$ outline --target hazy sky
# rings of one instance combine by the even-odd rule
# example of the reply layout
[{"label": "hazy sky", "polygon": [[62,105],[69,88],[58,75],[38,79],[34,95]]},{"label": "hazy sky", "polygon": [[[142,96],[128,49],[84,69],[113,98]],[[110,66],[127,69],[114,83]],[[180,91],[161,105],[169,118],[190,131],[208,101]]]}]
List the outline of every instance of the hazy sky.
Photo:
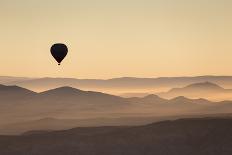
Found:
[{"label": "hazy sky", "polygon": [[[1,43],[0,50],[1,54],[0,59],[0,75],[40,77],[48,76],[57,77],[96,78],[106,78],[126,76],[148,77],[169,76],[216,75],[232,75],[232,0],[0,0],[0,39]],[[60,67],[50,55],[50,46],[57,42],[62,42],[67,44],[70,51]]]}]

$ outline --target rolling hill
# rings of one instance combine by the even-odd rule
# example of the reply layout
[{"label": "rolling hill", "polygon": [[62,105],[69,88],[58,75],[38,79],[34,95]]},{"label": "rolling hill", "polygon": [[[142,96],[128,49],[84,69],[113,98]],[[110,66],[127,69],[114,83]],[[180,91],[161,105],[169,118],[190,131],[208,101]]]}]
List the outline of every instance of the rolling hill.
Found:
[{"label": "rolling hill", "polygon": [[73,129],[61,131],[33,132],[27,132],[26,134],[19,136],[0,136],[0,154],[5,155],[21,155],[25,154],[36,155],[54,154],[59,155],[77,154],[86,155],[145,155],[187,155],[215,155],[213,154],[227,155],[232,154],[232,118],[202,118],[200,119],[183,119],[172,121],[165,121],[142,126],[132,126],[110,127],[75,128]]}]

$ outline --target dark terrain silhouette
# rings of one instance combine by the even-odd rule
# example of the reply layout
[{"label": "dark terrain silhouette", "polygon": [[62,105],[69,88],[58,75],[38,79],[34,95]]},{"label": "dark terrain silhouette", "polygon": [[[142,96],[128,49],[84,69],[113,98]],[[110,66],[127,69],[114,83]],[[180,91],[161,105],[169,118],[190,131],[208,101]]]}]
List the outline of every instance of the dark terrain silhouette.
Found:
[{"label": "dark terrain silhouette", "polygon": [[203,118],[201,119],[182,119],[174,121],[167,121],[141,126],[102,127],[84,128],[77,128],[63,131],[31,132],[26,133],[20,136],[0,136],[0,155],[23,155],[27,154],[34,155],[48,155],[52,154],[61,155],[197,155],[228,155],[232,154],[232,119],[226,118]]}]

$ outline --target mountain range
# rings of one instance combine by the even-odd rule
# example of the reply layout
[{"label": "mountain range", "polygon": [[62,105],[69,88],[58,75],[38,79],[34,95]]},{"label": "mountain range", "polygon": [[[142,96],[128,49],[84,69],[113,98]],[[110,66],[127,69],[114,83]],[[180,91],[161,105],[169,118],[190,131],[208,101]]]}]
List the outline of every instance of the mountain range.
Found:
[{"label": "mountain range", "polygon": [[150,93],[148,94],[160,92],[167,91],[173,88],[177,88],[184,87],[191,84],[198,83],[206,82],[207,81],[221,86],[227,89],[232,87],[232,76],[207,76],[185,77],[170,77],[148,78],[143,78],[127,77],[108,79],[104,80],[100,79],[86,79],[64,78],[48,78],[50,77],[42,78],[38,78],[12,77],[0,76],[0,83],[6,85],[15,85],[39,92],[52,89],[59,87],[68,86],[84,90],[90,90],[104,92],[117,95],[125,93]]},{"label": "mountain range", "polygon": [[[0,88],[0,133],[4,133],[13,128],[15,129],[11,133],[18,133],[25,130],[21,130],[21,123],[34,122],[39,122],[36,120],[42,120],[45,118],[52,118],[60,120],[72,120],[76,121],[75,125],[88,126],[95,126],[107,124],[107,121],[112,120],[119,125],[125,124],[124,118],[136,118],[138,119],[142,117],[149,120],[150,122],[150,118],[156,119],[162,117],[182,115],[195,115],[225,113],[232,113],[232,102],[230,101],[215,102],[204,99],[190,99],[183,96],[179,96],[171,99],[165,99],[153,94],[143,97],[138,97],[126,98],[99,92],[89,91],[85,91],[67,86],[53,89],[38,93],[16,86],[9,86],[1,85]],[[48,125],[46,129],[56,130],[55,124],[51,129]],[[75,127],[70,125],[64,126],[66,128]],[[86,123],[83,123],[84,119]],[[95,123],[92,123],[94,119]],[[136,123],[136,121],[132,120]]]},{"label": "mountain range", "polygon": [[168,99],[180,96],[184,96],[186,97],[195,99],[200,98],[204,98],[209,100],[218,101],[228,100],[232,100],[232,89],[225,89],[222,87],[216,84],[209,82],[205,82],[201,83],[197,83],[191,84],[181,88],[174,88],[168,91],[169,92],[157,93],[157,94],[162,97],[164,98],[168,98]]}]

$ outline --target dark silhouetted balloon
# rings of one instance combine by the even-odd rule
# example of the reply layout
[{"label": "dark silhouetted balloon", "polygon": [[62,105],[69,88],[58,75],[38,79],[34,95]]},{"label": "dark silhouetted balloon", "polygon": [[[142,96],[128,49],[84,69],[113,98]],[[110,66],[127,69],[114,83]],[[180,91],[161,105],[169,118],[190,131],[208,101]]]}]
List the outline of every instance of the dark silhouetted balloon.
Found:
[{"label": "dark silhouetted balloon", "polygon": [[59,66],[60,64],[67,54],[68,53],[68,49],[66,45],[61,43],[57,43],[53,45],[52,46],[50,50],[52,55],[58,63]]}]

